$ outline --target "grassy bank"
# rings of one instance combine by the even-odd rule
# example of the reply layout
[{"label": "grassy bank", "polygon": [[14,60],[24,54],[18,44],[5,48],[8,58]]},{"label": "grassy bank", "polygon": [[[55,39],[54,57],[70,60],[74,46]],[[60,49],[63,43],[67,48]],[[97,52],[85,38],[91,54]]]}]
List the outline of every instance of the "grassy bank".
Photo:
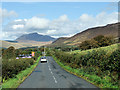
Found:
[{"label": "grassy bank", "polygon": [[84,50],[83,51],[77,50],[71,52],[67,52],[73,54],[78,53],[82,55],[84,55],[88,53],[88,52],[92,52],[93,50],[97,50],[98,51],[102,50],[106,51],[106,52],[111,54],[113,52],[117,49],[118,49],[118,45],[120,45],[120,44],[114,44],[109,46],[97,48],[92,49]]},{"label": "grassy bank", "polygon": [[89,82],[100,88],[109,88],[107,87],[112,88],[118,88],[117,84],[116,86],[111,85],[113,84],[111,83],[110,83],[108,79],[109,79],[109,77],[104,79],[103,79],[96,75],[91,75],[86,73],[81,69],[76,69],[72,68],[68,65],[66,65],[60,62],[59,58],[58,60],[54,55],[53,57],[57,64],[59,64],[62,68],[68,72],[72,73],[73,74],[84,79]]},{"label": "grassy bank", "polygon": [[18,74],[17,74],[15,78],[8,79],[7,81],[2,84],[2,88],[16,88],[29,76],[36,67],[38,64],[40,59],[40,55],[37,60],[34,64],[35,65],[30,66],[30,68],[28,68],[22,71]]}]

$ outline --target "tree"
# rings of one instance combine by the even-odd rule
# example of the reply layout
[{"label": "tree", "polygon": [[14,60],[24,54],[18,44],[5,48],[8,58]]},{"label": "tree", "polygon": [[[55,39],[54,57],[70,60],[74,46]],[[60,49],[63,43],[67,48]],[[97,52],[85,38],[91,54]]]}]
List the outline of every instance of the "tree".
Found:
[{"label": "tree", "polygon": [[15,50],[15,55],[16,57],[20,54],[20,50],[18,49]]},{"label": "tree", "polygon": [[80,49],[84,50],[89,49],[91,48],[90,43],[90,41],[88,40],[84,41],[80,44],[79,48],[80,46]]},{"label": "tree", "polygon": [[97,41],[98,46],[102,47],[102,45],[104,37],[103,35],[99,35],[93,38],[96,42]]},{"label": "tree", "polygon": [[9,48],[5,50],[3,54],[3,58],[7,59],[15,57],[15,48],[12,46],[9,47]]}]

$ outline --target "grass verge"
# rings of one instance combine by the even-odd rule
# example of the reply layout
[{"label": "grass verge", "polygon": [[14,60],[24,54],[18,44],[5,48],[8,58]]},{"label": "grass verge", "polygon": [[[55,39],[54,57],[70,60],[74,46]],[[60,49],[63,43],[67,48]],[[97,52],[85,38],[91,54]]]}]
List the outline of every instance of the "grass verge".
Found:
[{"label": "grass verge", "polygon": [[35,65],[33,65],[29,68],[26,69],[22,71],[18,74],[17,74],[15,78],[8,79],[5,83],[2,84],[2,88],[17,88],[27,77],[31,74],[38,64],[40,59],[40,55],[37,60],[34,64]]},{"label": "grass verge", "polygon": [[91,75],[86,73],[79,69],[75,69],[70,67],[71,66],[65,65],[62,63],[61,63],[59,59],[57,59],[54,55],[53,57],[57,64],[59,64],[62,68],[68,72],[73,74],[84,79],[90,83],[95,85],[96,87],[103,88],[109,88],[107,87],[112,88],[118,88],[118,86],[113,86],[112,83],[108,82],[108,80],[107,79],[103,79],[96,75]]}]

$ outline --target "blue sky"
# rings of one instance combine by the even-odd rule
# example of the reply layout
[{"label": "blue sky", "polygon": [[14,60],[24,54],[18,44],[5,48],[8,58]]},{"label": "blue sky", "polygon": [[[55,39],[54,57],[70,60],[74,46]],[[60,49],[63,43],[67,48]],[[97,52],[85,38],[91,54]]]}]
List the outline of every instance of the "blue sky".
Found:
[{"label": "blue sky", "polygon": [[113,23],[117,22],[117,11],[118,13],[117,1],[116,3],[110,2],[3,2],[2,5],[2,9],[0,9],[0,12],[2,12],[3,20],[2,25],[3,23],[3,37],[0,37],[0,39],[8,39],[13,40],[15,39],[24,33],[25,34],[35,32],[39,32],[37,33],[42,34],[49,35],[55,37],[73,36],[75,34],[83,31],[89,28],[100,26],[102,26]]},{"label": "blue sky", "polygon": [[2,7],[8,10],[9,11],[13,10],[17,13],[19,17],[17,17],[22,19],[25,18],[30,18],[34,16],[40,16],[44,17],[43,16],[49,19],[51,19],[58,18],[60,15],[67,14],[70,19],[74,19],[78,18],[81,14],[86,13],[94,16],[100,12],[105,11],[109,13],[115,11],[117,11],[117,8],[111,11],[112,10],[105,10],[111,5],[113,4],[110,2],[73,2],[75,3],[71,2],[30,2],[32,3],[28,2],[23,2],[19,3],[21,2],[15,3],[11,2],[10,4],[10,2],[6,2],[5,4],[5,1],[2,5]]}]

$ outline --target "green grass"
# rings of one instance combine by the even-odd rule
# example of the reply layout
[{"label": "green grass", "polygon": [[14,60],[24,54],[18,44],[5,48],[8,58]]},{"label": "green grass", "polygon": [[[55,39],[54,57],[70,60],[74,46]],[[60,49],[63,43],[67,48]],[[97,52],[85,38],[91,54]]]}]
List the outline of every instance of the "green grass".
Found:
[{"label": "green grass", "polygon": [[65,70],[68,72],[69,72],[77,76],[82,78],[91,83],[100,88],[109,88],[107,87],[112,88],[118,88],[118,86],[113,86],[112,83],[109,82],[109,78],[103,79],[96,75],[91,75],[86,73],[80,69],[76,69],[69,67],[71,66],[66,65],[59,61],[61,60],[57,59],[54,55],[53,57],[56,62],[57,63]]},{"label": "green grass", "polygon": [[29,76],[36,67],[38,64],[40,59],[40,55],[37,60],[34,64],[35,65],[33,65],[29,68],[26,69],[22,71],[18,74],[17,74],[15,78],[8,79],[5,83],[2,84],[2,88],[16,88]]},{"label": "green grass", "polygon": [[87,52],[92,52],[94,50],[98,50],[96,51],[103,50],[107,52],[107,53],[111,53],[117,49],[118,47],[118,45],[120,45],[120,44],[118,44],[114,44],[109,46],[97,48],[86,50],[82,50],[84,51],[77,50],[70,52],[67,53],[73,53],[71,54],[78,53],[82,55],[89,53]]}]

